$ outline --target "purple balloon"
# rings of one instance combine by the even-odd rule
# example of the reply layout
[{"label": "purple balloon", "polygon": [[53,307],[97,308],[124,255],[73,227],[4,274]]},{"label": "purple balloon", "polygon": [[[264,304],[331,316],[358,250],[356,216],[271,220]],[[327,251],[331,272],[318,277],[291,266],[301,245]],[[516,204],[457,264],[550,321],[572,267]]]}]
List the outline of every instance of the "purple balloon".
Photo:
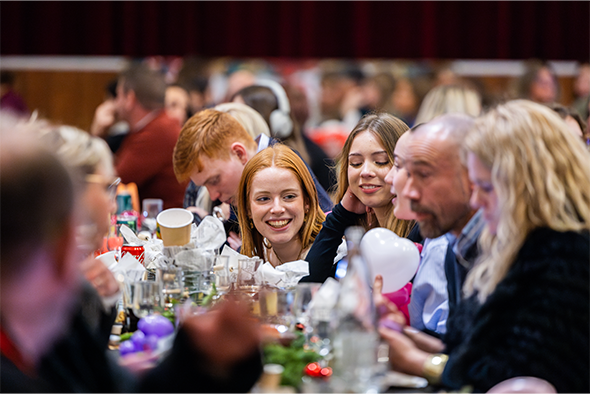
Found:
[{"label": "purple balloon", "polygon": [[122,342],[119,347],[120,355],[123,356],[127,354],[133,353],[136,352],[135,346],[133,342],[131,340],[127,340],[127,341]]},{"label": "purple balloon", "polygon": [[146,351],[153,351],[157,350],[159,338],[155,335],[150,335],[145,337],[145,341],[143,345],[143,350]]},{"label": "purple balloon", "polygon": [[146,339],[146,335],[141,331],[138,330],[134,332],[135,333],[131,336],[130,340],[133,344],[135,348],[136,351],[142,351]]},{"label": "purple balloon", "polygon": [[166,318],[160,315],[157,315],[149,315],[139,320],[138,325],[138,329],[142,331],[146,336],[153,335],[159,337],[163,337],[173,333],[174,327],[172,323]]}]

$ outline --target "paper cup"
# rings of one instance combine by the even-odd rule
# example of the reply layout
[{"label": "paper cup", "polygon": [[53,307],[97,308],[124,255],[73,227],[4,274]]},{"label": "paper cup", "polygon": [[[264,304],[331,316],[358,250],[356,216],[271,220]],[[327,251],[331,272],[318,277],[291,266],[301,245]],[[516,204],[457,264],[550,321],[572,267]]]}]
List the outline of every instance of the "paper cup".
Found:
[{"label": "paper cup", "polygon": [[160,229],[160,233],[164,246],[183,246],[190,242],[191,230],[191,225],[194,219],[193,215],[189,210],[178,208],[173,208],[162,211],[157,217],[157,222]]}]

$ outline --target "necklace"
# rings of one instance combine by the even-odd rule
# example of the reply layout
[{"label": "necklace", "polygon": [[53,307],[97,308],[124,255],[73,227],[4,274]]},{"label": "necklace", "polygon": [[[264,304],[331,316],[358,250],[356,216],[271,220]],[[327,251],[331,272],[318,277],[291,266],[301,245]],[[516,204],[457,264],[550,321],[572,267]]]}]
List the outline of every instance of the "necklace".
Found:
[{"label": "necklace", "polygon": [[[278,266],[279,265],[285,264],[284,263],[273,248],[271,244],[266,242],[266,238],[264,244],[264,245],[267,250],[273,249],[274,250],[272,252],[279,262]],[[302,246],[297,255],[297,260],[300,259],[301,254],[304,248]]]}]

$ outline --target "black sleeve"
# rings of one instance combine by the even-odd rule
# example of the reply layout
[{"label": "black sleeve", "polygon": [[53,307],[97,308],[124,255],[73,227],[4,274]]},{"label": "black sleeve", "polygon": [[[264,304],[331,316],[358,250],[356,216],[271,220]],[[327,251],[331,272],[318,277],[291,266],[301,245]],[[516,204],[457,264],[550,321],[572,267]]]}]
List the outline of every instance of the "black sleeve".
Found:
[{"label": "black sleeve", "polygon": [[171,353],[158,366],[148,373],[140,383],[139,392],[218,392],[229,393],[248,392],[258,380],[262,370],[262,360],[260,351],[255,351],[247,358],[239,362],[226,374],[216,374],[209,372],[210,368],[204,355],[200,354],[192,344],[188,335],[184,330],[180,329],[176,337]]},{"label": "black sleeve", "polygon": [[326,220],[323,225],[322,229],[316,238],[306,258],[309,263],[310,276],[302,278],[300,282],[324,282],[331,274],[338,247],[341,244],[342,238],[347,227],[357,225],[362,215],[347,211],[340,203],[335,206],[331,213],[327,215]]}]

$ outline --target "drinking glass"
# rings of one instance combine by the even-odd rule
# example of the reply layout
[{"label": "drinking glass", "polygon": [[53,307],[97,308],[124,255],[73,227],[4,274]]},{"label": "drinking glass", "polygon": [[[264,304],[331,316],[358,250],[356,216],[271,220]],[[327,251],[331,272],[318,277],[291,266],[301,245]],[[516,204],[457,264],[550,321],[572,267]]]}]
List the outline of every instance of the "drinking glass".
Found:
[{"label": "drinking glass", "polygon": [[162,297],[160,291],[160,283],[149,281],[139,281],[134,283],[132,310],[136,317],[140,319],[152,313],[162,306]]},{"label": "drinking glass", "polygon": [[270,324],[284,326],[284,331],[293,331],[295,319],[293,312],[293,305],[295,297],[295,289],[282,289],[263,286],[259,292],[260,314],[263,321]]},{"label": "drinking glass", "polygon": [[142,202],[142,215],[143,217],[142,222],[142,226],[145,230],[149,231],[152,236],[156,233],[157,225],[157,216],[163,209],[163,199],[144,199]]},{"label": "drinking glass", "polygon": [[213,269],[215,277],[215,282],[217,293],[217,299],[221,297],[229,292],[231,287],[231,282],[229,270],[229,256],[218,255],[214,257],[214,262]]},{"label": "drinking glass", "polygon": [[160,283],[162,293],[164,297],[164,306],[168,309],[173,308],[173,300],[180,302],[184,295],[184,291],[183,272],[181,268],[173,266],[165,268],[157,268],[156,281]]},{"label": "drinking glass", "polygon": [[260,285],[255,278],[255,273],[261,264],[262,259],[255,257],[253,258],[242,258],[238,259],[238,271],[237,284],[238,290],[246,294],[251,297],[258,293],[260,289]]},{"label": "drinking glass", "polygon": [[312,320],[310,314],[310,305],[313,297],[321,286],[321,283],[300,283],[296,285],[294,292],[293,312],[296,322],[303,325],[303,330],[306,340],[306,345],[311,345],[311,338],[313,334],[314,328],[312,324]]}]

